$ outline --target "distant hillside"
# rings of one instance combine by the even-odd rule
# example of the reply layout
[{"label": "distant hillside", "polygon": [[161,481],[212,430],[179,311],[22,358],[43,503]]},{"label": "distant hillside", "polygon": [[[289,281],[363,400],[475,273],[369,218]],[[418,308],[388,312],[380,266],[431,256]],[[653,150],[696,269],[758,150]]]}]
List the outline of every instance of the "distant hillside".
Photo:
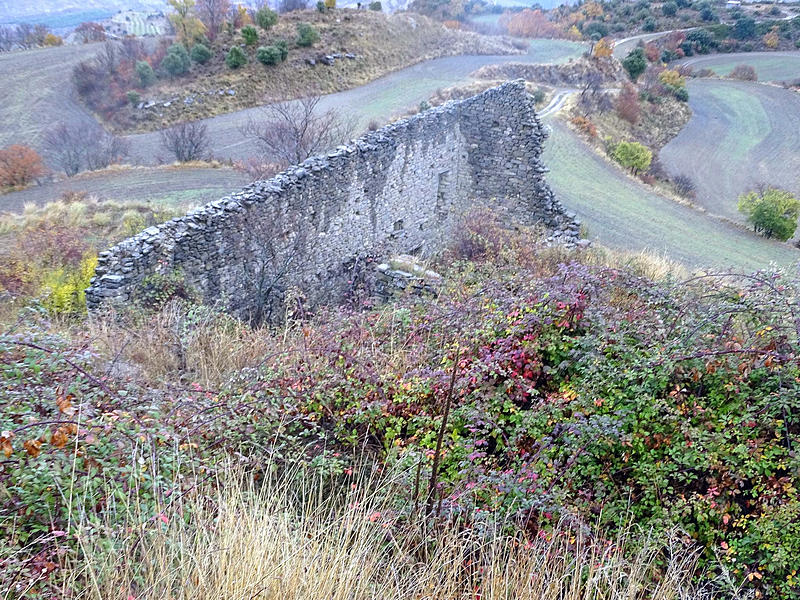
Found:
[{"label": "distant hillside", "polygon": [[[106,103],[106,108],[92,106],[118,132],[147,131],[157,130],[177,121],[201,119],[274,101],[300,97],[311,94],[326,94],[359,86],[394,71],[428,59],[462,54],[479,55],[499,55],[520,54],[527,45],[516,43],[507,38],[482,36],[475,33],[451,30],[424,16],[407,14],[388,15],[373,11],[340,9],[335,12],[322,14],[317,11],[298,11],[281,15],[277,25],[268,32],[261,31],[258,43],[242,48],[248,58],[247,64],[232,70],[225,61],[226,49],[243,44],[241,35],[224,32],[217,39],[213,49],[214,55],[205,65],[193,64],[187,75],[171,79],[163,74],[154,86],[138,90],[139,102]],[[257,46],[273,44],[285,39],[289,49],[287,61],[267,66],[257,61],[256,52]],[[297,25],[302,22],[311,23],[321,38],[310,47],[301,47],[296,43]],[[124,90],[139,85],[133,80],[118,87]],[[153,60],[157,70],[161,72],[158,60]]]},{"label": "distant hillside", "polygon": [[149,11],[164,11],[168,8],[165,0],[41,0],[33,2],[14,0],[0,0],[0,24],[14,24],[22,22],[26,22],[46,25],[59,34],[65,33],[83,22],[105,20],[124,10]]}]

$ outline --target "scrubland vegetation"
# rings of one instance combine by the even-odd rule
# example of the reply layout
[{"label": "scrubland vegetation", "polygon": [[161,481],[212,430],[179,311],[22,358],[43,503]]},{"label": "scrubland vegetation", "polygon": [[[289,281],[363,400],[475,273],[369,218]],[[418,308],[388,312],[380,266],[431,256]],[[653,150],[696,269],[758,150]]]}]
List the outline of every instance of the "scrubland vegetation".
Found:
[{"label": "scrubland vegetation", "polygon": [[[257,327],[193,302],[194,294],[177,273],[145,283],[138,303],[90,321],[28,295],[5,320],[0,369],[2,379],[0,569],[4,597],[263,598],[454,598],[602,598],[795,597],[800,506],[796,491],[798,434],[797,282],[781,273],[687,275],[683,268],[651,257],[613,254],[600,248],[580,253],[545,247],[535,231],[505,229],[490,210],[478,210],[465,218],[448,252],[432,265],[445,276],[435,296],[404,296],[376,305],[367,288],[354,290],[353,305],[294,316],[277,328]],[[114,216],[94,218],[93,235],[119,236],[126,220]],[[69,204],[47,210],[69,224]],[[41,214],[5,227],[30,227],[46,218]]]}]

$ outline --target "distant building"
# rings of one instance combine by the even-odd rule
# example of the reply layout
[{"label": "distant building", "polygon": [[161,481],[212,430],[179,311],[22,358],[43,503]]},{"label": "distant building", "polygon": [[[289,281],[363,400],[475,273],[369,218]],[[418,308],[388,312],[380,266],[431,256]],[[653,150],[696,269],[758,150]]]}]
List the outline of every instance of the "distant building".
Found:
[{"label": "distant building", "polygon": [[733,7],[738,7],[742,4],[741,0],[727,0],[726,5],[726,7],[730,8]]}]

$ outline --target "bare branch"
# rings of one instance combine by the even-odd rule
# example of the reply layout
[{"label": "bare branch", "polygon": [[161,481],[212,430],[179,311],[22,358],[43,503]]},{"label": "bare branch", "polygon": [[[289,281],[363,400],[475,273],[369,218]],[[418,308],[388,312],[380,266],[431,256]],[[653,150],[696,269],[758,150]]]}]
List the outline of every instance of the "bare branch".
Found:
[{"label": "bare branch", "polygon": [[251,118],[245,126],[240,129],[242,134],[255,140],[263,150],[265,160],[282,162],[286,165],[297,164],[350,138],[355,128],[352,120],[343,119],[339,113],[332,109],[323,112],[319,110],[320,96],[312,96],[301,100],[285,102],[270,105],[262,109],[262,117],[257,120]]}]

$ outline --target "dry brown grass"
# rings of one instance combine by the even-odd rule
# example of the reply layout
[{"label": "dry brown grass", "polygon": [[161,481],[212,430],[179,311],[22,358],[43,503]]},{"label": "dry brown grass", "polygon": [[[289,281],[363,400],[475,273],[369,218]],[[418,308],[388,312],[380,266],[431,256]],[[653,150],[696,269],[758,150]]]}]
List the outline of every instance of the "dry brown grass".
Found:
[{"label": "dry brown grass", "polygon": [[551,533],[527,540],[502,534],[499,526],[470,527],[466,520],[433,523],[407,520],[392,503],[404,474],[398,473],[380,481],[369,475],[332,489],[321,478],[303,470],[284,474],[258,487],[228,472],[216,491],[184,498],[158,515],[140,515],[134,505],[119,508],[129,511],[130,525],[122,530],[81,538],[82,555],[69,565],[72,582],[64,591],[64,597],[103,600],[118,598],[178,600],[478,600],[636,600],[678,600],[703,597],[688,582],[695,556],[682,545],[628,530],[611,542],[598,539],[588,530],[563,524]]}]

